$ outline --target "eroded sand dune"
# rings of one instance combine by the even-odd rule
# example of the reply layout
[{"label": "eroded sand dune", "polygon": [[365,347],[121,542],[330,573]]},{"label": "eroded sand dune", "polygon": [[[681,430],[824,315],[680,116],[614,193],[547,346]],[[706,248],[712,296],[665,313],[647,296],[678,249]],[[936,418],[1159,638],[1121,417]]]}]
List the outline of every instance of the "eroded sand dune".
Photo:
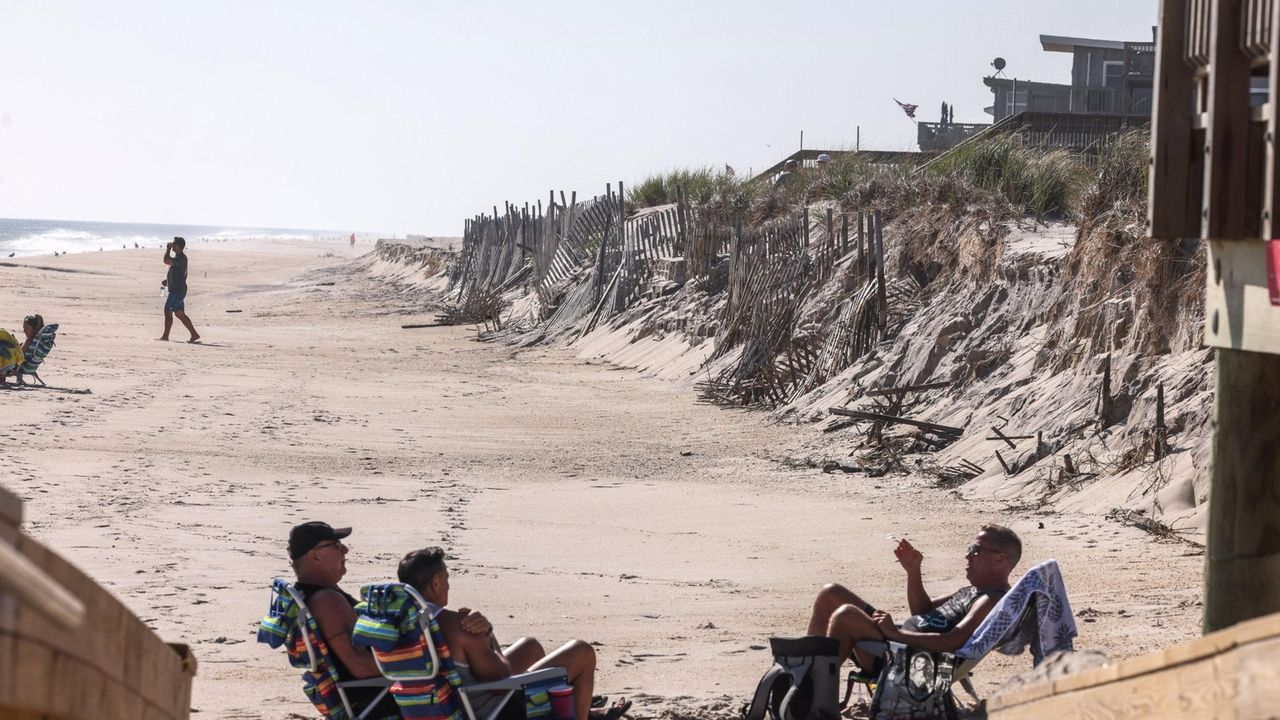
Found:
[{"label": "eroded sand dune", "polygon": [[[0,268],[3,326],[17,330],[24,314],[38,312],[62,329],[42,376],[56,389],[0,391],[6,410],[0,427],[11,471],[5,484],[28,500],[29,532],[101,580],[165,638],[190,642],[201,662],[192,700],[200,718],[282,718],[310,714],[296,674],[281,655],[253,642],[254,625],[266,608],[268,579],[287,573],[284,538],[293,523],[314,518],[354,526],[346,589],[391,577],[403,551],[437,543],[452,551],[455,603],[485,610],[504,641],[528,633],[553,646],[575,636],[595,643],[601,660],[600,691],[637,696],[636,717],[744,699],[768,663],[766,640],[770,634],[800,634],[814,590],[828,580],[844,581],[898,616],[905,610],[902,575],[885,535],[909,536],[925,553],[927,588],[939,595],[963,584],[963,548],[982,521],[1008,523],[1024,537],[1027,561],[1058,558],[1081,621],[1078,646],[1124,658],[1198,635],[1201,556],[1188,545],[1160,543],[1139,531],[1084,514],[1031,515],[984,501],[964,501],[915,479],[848,476],[785,468],[779,461],[817,430],[769,426],[763,416],[700,405],[688,389],[546,348],[519,352],[475,342],[471,328],[399,329],[402,323],[428,320],[427,299],[356,270],[345,247],[283,243],[257,248],[192,246],[189,311],[206,343],[158,343],[162,268],[157,250],[46,257],[28,264],[87,273],[55,272],[18,262]],[[988,660],[976,676],[981,691],[1030,666],[1025,658]]]}]

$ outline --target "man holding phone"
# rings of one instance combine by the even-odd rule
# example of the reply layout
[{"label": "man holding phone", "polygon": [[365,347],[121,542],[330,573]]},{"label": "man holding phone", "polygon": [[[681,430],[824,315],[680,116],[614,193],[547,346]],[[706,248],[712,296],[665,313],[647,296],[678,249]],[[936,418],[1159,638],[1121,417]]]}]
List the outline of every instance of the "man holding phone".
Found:
[{"label": "man holding phone", "polygon": [[173,241],[167,244],[163,262],[168,268],[166,282],[168,294],[164,307],[164,330],[160,340],[168,341],[174,316],[176,315],[190,333],[189,343],[196,343],[200,338],[191,321],[185,313],[185,296],[187,292],[188,259],[185,253],[185,241],[183,237],[174,237]]},{"label": "man holding phone", "polygon": [[912,616],[901,625],[895,624],[890,614],[879,610],[844,586],[833,583],[824,587],[815,599],[807,634],[832,636],[840,642],[840,657],[853,659],[866,676],[878,676],[884,660],[855,646],[861,640],[890,640],[933,652],[953,652],[963,646],[1000,599],[1010,589],[1009,576],[1021,557],[1022,543],[1013,531],[1003,526],[988,524],[982,526],[964,555],[967,585],[949,595],[931,596],[924,589],[921,569],[924,555],[905,539],[898,542],[894,550],[895,557],[907,574],[907,601]]}]

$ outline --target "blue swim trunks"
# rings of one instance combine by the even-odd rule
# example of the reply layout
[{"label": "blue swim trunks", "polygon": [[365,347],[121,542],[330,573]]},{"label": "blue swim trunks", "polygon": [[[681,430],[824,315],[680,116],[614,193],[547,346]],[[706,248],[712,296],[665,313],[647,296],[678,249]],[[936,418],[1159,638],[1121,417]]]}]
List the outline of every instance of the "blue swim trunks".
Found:
[{"label": "blue swim trunks", "polygon": [[184,311],[184,307],[185,293],[177,293],[169,292],[164,307],[165,311]]}]

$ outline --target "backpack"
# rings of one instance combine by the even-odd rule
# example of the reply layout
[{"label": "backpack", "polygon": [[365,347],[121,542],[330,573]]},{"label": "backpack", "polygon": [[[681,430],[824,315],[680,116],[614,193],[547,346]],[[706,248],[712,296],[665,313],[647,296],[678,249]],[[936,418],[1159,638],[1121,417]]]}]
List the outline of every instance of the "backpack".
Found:
[{"label": "backpack", "polygon": [[821,636],[811,636],[800,638],[770,638],[770,644],[775,664],[763,675],[743,720],[765,720],[766,715],[772,720],[837,720],[840,716],[838,692],[841,660],[838,656],[840,644],[835,639]]},{"label": "backpack", "polygon": [[937,653],[914,649],[898,643],[890,643],[890,659],[883,669],[870,704],[869,717],[873,720],[907,720],[922,719],[941,720],[959,717],[951,687],[952,679],[957,661],[953,653]]}]

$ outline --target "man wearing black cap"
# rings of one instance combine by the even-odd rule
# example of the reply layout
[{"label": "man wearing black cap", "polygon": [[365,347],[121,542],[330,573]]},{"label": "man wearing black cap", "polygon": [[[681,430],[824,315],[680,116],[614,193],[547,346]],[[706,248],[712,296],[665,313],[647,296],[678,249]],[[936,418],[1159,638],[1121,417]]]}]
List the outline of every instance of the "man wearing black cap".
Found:
[{"label": "man wearing black cap", "polygon": [[[369,650],[355,648],[351,643],[352,632],[358,617],[354,610],[357,600],[337,586],[346,572],[345,558],[348,550],[341,540],[351,535],[351,528],[334,528],[324,522],[312,521],[295,526],[290,532],[288,550],[297,580],[293,586],[302,594],[308,610],[317,622],[320,633],[332,652],[335,665],[340,681],[380,677],[380,672]],[[346,693],[355,708],[363,708],[379,693],[379,688],[352,688]],[[372,717],[400,714],[394,698],[387,694]]]}]

